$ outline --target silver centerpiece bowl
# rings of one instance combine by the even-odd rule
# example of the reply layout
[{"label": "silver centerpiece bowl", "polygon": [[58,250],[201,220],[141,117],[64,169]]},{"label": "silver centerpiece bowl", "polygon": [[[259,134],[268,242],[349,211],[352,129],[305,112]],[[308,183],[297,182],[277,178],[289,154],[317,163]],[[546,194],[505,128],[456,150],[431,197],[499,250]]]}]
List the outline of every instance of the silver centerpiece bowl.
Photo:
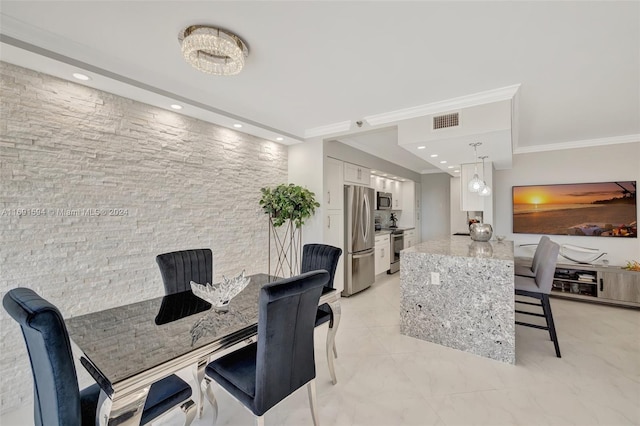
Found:
[{"label": "silver centerpiece bowl", "polygon": [[472,240],[477,241],[486,242],[490,240],[492,236],[493,232],[491,224],[481,223],[473,223],[470,227],[470,236]]}]

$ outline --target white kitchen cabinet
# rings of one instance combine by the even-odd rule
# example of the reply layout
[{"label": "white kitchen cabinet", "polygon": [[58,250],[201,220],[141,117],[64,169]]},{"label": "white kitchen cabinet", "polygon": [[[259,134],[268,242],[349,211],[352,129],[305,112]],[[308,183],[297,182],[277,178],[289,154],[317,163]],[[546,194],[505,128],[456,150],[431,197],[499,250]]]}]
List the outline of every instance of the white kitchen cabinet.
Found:
[{"label": "white kitchen cabinet", "polygon": [[328,210],[325,218],[324,239],[324,243],[336,247],[343,249],[343,254],[340,258],[337,267],[334,280],[334,286],[340,293],[344,288],[344,260],[345,256],[343,223],[344,225],[344,217],[343,210]]},{"label": "white kitchen cabinet", "polygon": [[391,180],[388,179],[380,176],[373,176],[371,182],[371,186],[378,192],[390,192],[391,188],[391,183],[390,185]]},{"label": "white kitchen cabinet", "polygon": [[415,245],[416,245],[416,240],[415,242],[416,234],[415,229],[410,229],[412,230],[405,230],[404,233],[404,249],[411,247]]},{"label": "white kitchen cabinet", "polygon": [[415,244],[419,244],[421,241],[421,235],[422,231],[421,224],[421,183],[414,183],[415,210],[414,214],[415,222],[414,224],[416,232],[415,233],[415,239],[414,237]]},{"label": "white kitchen cabinet", "polygon": [[399,199],[400,205],[400,210],[402,210],[402,214],[398,225],[405,228],[411,228],[415,227],[415,183],[412,181],[406,181],[404,182],[399,182],[401,198]]},{"label": "white kitchen cabinet", "polygon": [[324,207],[328,210],[343,210],[344,198],[343,174],[344,168],[343,161],[328,157],[325,164],[325,180],[324,203]]},{"label": "white kitchen cabinet", "polygon": [[389,180],[390,191],[392,195],[392,210],[403,210],[402,198],[403,200],[403,182],[393,180]]},{"label": "white kitchen cabinet", "polygon": [[371,169],[361,166],[345,162],[344,165],[344,182],[357,184],[365,186],[370,186],[370,179]]},{"label": "white kitchen cabinet", "polygon": [[390,252],[390,235],[382,235],[375,238],[375,275],[385,272],[390,269],[390,263],[391,259]]}]

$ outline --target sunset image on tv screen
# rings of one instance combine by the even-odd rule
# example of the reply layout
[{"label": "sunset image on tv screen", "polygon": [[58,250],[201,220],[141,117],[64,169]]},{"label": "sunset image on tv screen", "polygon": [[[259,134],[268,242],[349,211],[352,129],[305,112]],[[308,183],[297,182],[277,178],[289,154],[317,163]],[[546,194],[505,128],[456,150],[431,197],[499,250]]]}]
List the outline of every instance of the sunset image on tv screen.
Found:
[{"label": "sunset image on tv screen", "polygon": [[513,186],[513,233],[519,233],[558,235],[575,235],[617,237],[637,237],[637,216],[636,181],[611,182],[526,186]]}]

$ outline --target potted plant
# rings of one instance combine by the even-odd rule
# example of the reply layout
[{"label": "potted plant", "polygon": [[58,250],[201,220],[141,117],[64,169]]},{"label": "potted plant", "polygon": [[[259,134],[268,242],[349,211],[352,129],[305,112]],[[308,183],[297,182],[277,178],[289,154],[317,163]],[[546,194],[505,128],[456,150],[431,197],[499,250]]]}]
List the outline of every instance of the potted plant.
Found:
[{"label": "potted plant", "polygon": [[[271,241],[274,241],[277,261],[273,275],[279,276],[284,275],[292,276],[298,274],[302,247],[302,234],[301,227],[306,219],[312,216],[320,205],[315,199],[315,194],[306,188],[292,184],[281,184],[273,188],[266,187],[261,189],[262,196],[259,202],[265,214],[269,216],[269,272],[271,276]],[[284,225],[284,229],[279,229]]]},{"label": "potted plant", "polygon": [[295,227],[299,228],[304,224],[304,220],[308,218],[315,213],[315,209],[321,205],[315,199],[315,194],[307,189],[293,184],[281,184],[272,189],[267,187],[261,189],[262,197],[259,203],[262,207],[265,213],[271,216],[274,227],[280,227],[288,220],[294,223]]}]

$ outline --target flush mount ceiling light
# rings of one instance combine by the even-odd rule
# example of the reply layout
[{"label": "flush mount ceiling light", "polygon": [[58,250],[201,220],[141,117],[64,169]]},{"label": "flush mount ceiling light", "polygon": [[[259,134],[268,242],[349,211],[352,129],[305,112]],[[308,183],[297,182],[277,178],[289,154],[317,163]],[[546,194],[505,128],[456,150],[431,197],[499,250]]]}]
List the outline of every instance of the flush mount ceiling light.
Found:
[{"label": "flush mount ceiling light", "polygon": [[243,69],[245,59],[248,55],[248,49],[244,41],[234,34],[218,28],[202,25],[192,25],[181,31],[178,37],[185,60],[195,68],[203,72],[216,75],[236,75]]},{"label": "flush mount ceiling light", "polygon": [[474,150],[474,155],[475,159],[474,166],[474,174],[472,180],[468,184],[468,190],[475,193],[480,192],[483,188],[484,185],[482,180],[479,178],[477,170],[477,146],[483,145],[480,141],[476,143],[472,143],[468,145],[473,146]]},{"label": "flush mount ceiling light", "polygon": [[72,76],[78,80],[87,81],[92,79],[88,76],[84,74],[80,73],[73,73]]}]

